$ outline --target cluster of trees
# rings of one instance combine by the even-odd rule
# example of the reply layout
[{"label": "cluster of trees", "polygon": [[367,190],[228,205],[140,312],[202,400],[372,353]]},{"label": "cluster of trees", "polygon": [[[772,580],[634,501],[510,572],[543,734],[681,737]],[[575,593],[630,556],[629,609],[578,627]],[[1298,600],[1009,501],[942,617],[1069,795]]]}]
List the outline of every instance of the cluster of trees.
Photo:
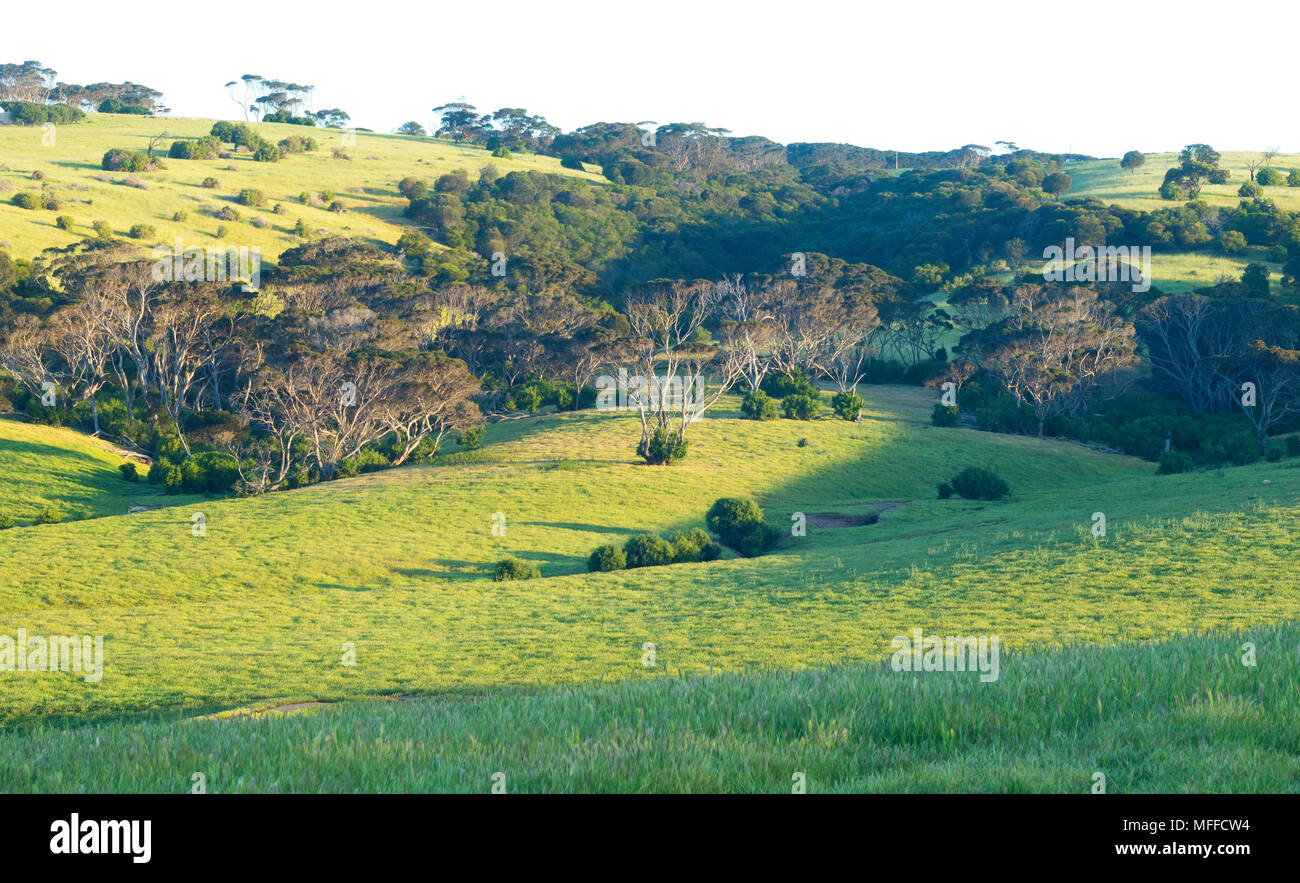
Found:
[{"label": "cluster of trees", "polygon": [[[162,93],[155,89],[128,81],[121,83],[102,82],[85,85],[68,84],[57,81],[57,71],[33,60],[24,62],[0,64],[0,104],[31,105],[61,104],[78,111],[91,110],[110,113],[132,113],[145,115],[168,112],[168,108],[162,106]],[[54,122],[72,122],[71,118]]]},{"label": "cluster of trees", "polygon": [[1300,413],[1300,308],[1256,295],[1240,286],[1224,286],[1217,290],[1160,297],[1140,310],[1134,320],[1145,346],[1146,361],[1167,388],[1186,402],[1194,413],[1243,412],[1255,431],[1260,453],[1268,451],[1268,433]]},{"label": "cluster of trees", "polygon": [[350,115],[339,108],[311,110],[316,87],[252,74],[244,74],[239,79],[228,82],[225,86],[231,98],[240,108],[243,120],[336,128],[344,128],[350,120]]},{"label": "cluster of trees", "polygon": [[[528,114],[525,108],[502,108],[490,113],[479,114],[474,106],[461,99],[433,108],[439,116],[440,124],[435,136],[466,143],[480,144],[490,149],[528,150],[535,152],[544,151],[561,131],[541,116]],[[411,128],[407,128],[406,134],[419,134]],[[419,123],[407,123],[405,127],[417,127]]]},{"label": "cluster of trees", "polygon": [[258,493],[311,478],[330,479],[355,464],[397,465],[435,451],[448,433],[467,431],[482,421],[473,397],[481,385],[464,365],[412,330],[385,330],[374,312],[348,301],[367,283],[287,283],[276,295],[243,295],[215,284],[159,282],[153,262],[136,260],[128,248],[97,243],[40,269],[36,285],[58,285],[62,302],[41,319],[28,314],[14,318],[0,348],[0,368],[16,379],[30,413],[54,416],[89,410],[89,428],[159,457],[162,475],[174,465],[204,462],[206,454],[221,453],[220,465],[241,492]]}]

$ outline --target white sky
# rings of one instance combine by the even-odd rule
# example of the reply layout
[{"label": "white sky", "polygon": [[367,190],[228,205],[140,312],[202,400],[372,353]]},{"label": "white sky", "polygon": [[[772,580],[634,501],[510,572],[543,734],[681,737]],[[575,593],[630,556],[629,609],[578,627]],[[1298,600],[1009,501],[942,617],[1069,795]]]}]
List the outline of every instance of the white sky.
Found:
[{"label": "white sky", "polygon": [[1131,148],[1156,153],[1203,140],[1222,150],[1300,149],[1300,135],[1291,106],[1292,54],[1284,49],[1300,22],[1300,4],[1278,0],[1235,7],[1214,4],[1103,0],[1086,4],[912,0],[882,4],[817,0],[766,2],[548,0],[446,3],[326,0],[295,10],[278,3],[164,4],[146,12],[106,15],[103,1],[59,0],[54,3],[9,3],[0,22],[0,62],[36,59],[57,70],[63,82],[132,81],[160,89],[175,115],[240,118],[223,84],[248,72],[316,86],[315,108],[342,107],[357,126],[388,132],[410,118],[430,127],[435,106],[462,96],[483,111],[521,105],[566,130],[597,121],[701,122],[780,141],[838,141],[879,148],[922,150],[1007,140],[1038,150],[1116,156]]}]

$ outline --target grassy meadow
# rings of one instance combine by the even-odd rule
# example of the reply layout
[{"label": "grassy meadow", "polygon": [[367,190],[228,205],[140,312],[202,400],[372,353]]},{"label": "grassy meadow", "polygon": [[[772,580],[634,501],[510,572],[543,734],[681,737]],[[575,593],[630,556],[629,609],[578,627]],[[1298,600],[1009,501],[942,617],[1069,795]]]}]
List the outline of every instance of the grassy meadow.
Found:
[{"label": "grassy meadow", "polygon": [[[171,790],[172,768],[234,739],[266,740],[270,752],[225,789],[328,790],[367,786],[476,790],[480,769],[503,751],[536,772],[521,788],[782,790],[770,777],[790,763],[770,747],[794,731],[766,729],[736,755],[670,713],[698,689],[740,690],[756,708],[794,682],[828,692],[828,717],[802,718],[835,753],[866,739],[875,753],[823,780],[828,790],[907,787],[884,761],[908,750],[864,723],[876,714],[919,715],[912,725],[925,730],[932,715],[1005,720],[1019,735],[979,746],[985,765],[1016,756],[986,787],[1074,790],[1074,776],[1016,741],[1060,724],[1076,742],[1052,751],[1117,750],[1096,730],[1078,732],[1068,709],[1030,708],[997,683],[960,709],[889,705],[897,685],[871,666],[889,655],[891,637],[906,633],[999,635],[1003,646],[1059,667],[1063,646],[1098,679],[1116,657],[1080,647],[1275,628],[1300,618],[1293,539],[1300,530],[1298,460],[1158,478],[1153,464],[1069,443],[930,426],[933,392],[909,387],[868,387],[866,421],[742,421],[730,399],[693,429],[691,455],[673,468],[635,463],[636,416],[593,412],[554,414],[492,424],[482,451],[258,498],[193,501],[134,515],[108,514],[121,492],[108,481],[85,492],[105,517],[0,532],[0,633],[104,635],[105,673],[97,684],[73,674],[12,673],[1,678],[0,789],[23,790],[51,781],[59,763],[32,765],[30,752],[58,726],[142,745],[138,771],[107,764],[96,787]],[[699,527],[712,500],[723,495],[754,496],[776,526],[802,512],[809,527],[765,557],[588,575],[585,558],[595,546],[641,533]],[[696,745],[711,761],[652,783],[653,761],[678,744],[669,739],[588,779],[558,779],[558,746],[591,728],[604,701],[641,709],[644,726]],[[439,772],[400,774],[387,767],[434,749],[399,741],[327,770],[320,761],[356,750],[352,740],[409,712],[413,719],[395,728],[448,727],[482,742]],[[1215,727],[1266,713],[1246,691],[1226,705],[1179,710],[1178,702],[1200,703],[1196,679],[1180,683],[1166,707],[1143,710],[1117,685],[1110,692],[1148,727]],[[980,774],[930,729],[912,787],[962,789]],[[936,499],[935,485],[967,465],[993,466],[1010,482],[1014,497],[999,503]],[[308,719],[181,724],[179,718],[310,702],[347,703]],[[1193,788],[1196,764],[1171,757],[1131,774],[1140,788]],[[479,732],[515,714],[550,735],[507,748]],[[539,564],[541,580],[494,583],[492,565],[508,554]],[[880,513],[877,524],[831,528],[829,516]],[[1276,785],[1295,775],[1279,756],[1260,774]],[[3,423],[9,437],[20,428],[66,440],[62,431]],[[314,749],[280,745],[306,727]],[[1067,678],[1032,688],[1072,697]],[[206,537],[191,535],[191,512],[205,513]],[[1106,537],[1091,535],[1094,512],[1107,516]],[[646,643],[655,644],[656,665],[642,664]],[[505,517],[505,536],[491,532],[497,513]],[[1210,644],[1175,645],[1195,657]],[[344,644],[355,647],[355,665],[344,664]],[[1258,747],[1245,731],[1240,751]]]},{"label": "grassy meadow", "polygon": [[[398,182],[409,175],[428,180],[463,167],[475,178],[483,165],[494,164],[500,172],[536,170],[568,175],[585,174],[561,168],[557,158],[527,154],[495,159],[485,149],[422,137],[354,132],[355,144],[344,144],[344,130],[312,129],[287,124],[257,123],[257,131],[272,142],[294,135],[314,136],[320,145],[316,152],[290,155],[276,163],[257,162],[245,151],[226,159],[190,160],[165,158],[172,141],[208,135],[214,120],[185,118],[146,118],[126,115],[90,114],[84,122],[56,127],[51,145],[41,126],[0,126],[0,192],[0,224],[0,247],[19,258],[32,258],[45,248],[65,246],[93,234],[92,223],[103,219],[123,238],[134,223],[154,225],[157,236],[139,242],[142,247],[172,246],[176,237],[199,247],[221,244],[261,248],[263,259],[271,260],[302,241],[291,232],[302,218],[309,229],[390,245],[403,233],[402,213],[407,201],[397,191]],[[128,172],[103,172],[101,158],[111,148],[147,150],[151,136],[165,134],[158,142],[166,169],[136,175],[149,189],[127,186]],[[46,187],[64,204],[58,211],[22,209],[11,203],[15,192],[39,192]],[[302,192],[317,194],[327,190],[348,209],[345,213],[330,212],[326,205],[302,205],[297,199]],[[267,199],[264,207],[252,208],[237,204],[234,197],[244,188],[260,189]],[[213,215],[227,205],[239,213],[239,221],[222,221]],[[61,230],[54,221],[63,214],[76,220],[71,230]],[[220,186],[210,190],[200,185],[206,177],[216,178]],[[181,223],[172,220],[178,210],[188,216]],[[268,226],[254,227],[253,218],[263,218]],[[219,226],[227,229],[224,240],[216,238]],[[342,149],[348,158],[335,158],[334,148]],[[284,206],[284,214],[273,213],[276,203]],[[38,170],[45,180],[32,180]],[[585,176],[600,181],[598,173]]]},{"label": "grassy meadow", "polygon": [[[114,446],[74,430],[23,423],[12,420],[0,420],[0,514],[7,514],[21,524],[30,524],[42,510],[51,507],[59,511],[66,521],[129,514],[132,507],[152,508],[194,501],[201,497],[169,495],[145,482],[150,468],[141,462],[130,461]],[[134,462],[141,480],[134,484],[124,481],[119,467],[128,462]]]},{"label": "grassy meadow", "polygon": [[[348,703],[278,712],[247,709],[218,716],[99,723],[69,731],[45,725],[0,734],[0,781],[8,790],[83,793],[144,791],[176,794],[191,790],[200,775],[208,793],[363,792],[396,791],[482,793],[501,786],[507,793],[690,792],[790,793],[799,773],[806,793],[955,791],[1090,793],[1103,775],[1106,793],[1294,791],[1300,789],[1300,630],[1292,625],[1230,634],[1188,636],[1152,644],[1003,654],[999,680],[982,684],[976,674],[955,672],[923,677],[871,662],[782,672],[678,676],[662,671],[647,680],[542,691],[496,691],[466,698]],[[1254,665],[1244,665],[1246,643],[1254,645]]]}]

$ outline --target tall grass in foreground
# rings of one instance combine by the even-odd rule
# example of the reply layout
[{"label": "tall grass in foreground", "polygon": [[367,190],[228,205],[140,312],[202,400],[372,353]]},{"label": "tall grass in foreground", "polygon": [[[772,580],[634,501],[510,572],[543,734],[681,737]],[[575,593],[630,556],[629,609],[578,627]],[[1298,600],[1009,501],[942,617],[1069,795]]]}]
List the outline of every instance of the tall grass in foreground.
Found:
[{"label": "tall grass in foreground", "polygon": [[[976,673],[899,673],[882,663],[780,672],[661,679],[533,692],[498,692],[456,700],[372,701],[285,714],[103,723],[70,730],[43,725],[0,733],[0,789],[7,791],[96,792],[185,792],[196,772],[204,774],[209,792],[490,791],[495,772],[504,773],[508,792],[790,792],[792,774],[804,772],[809,792],[898,791],[1089,792],[1097,772],[1105,774],[1108,793],[1300,791],[1300,624],[1242,632],[1180,637],[1154,644],[1002,654],[1000,680],[981,684]],[[1256,666],[1242,664],[1244,643],[1255,644]]]}]

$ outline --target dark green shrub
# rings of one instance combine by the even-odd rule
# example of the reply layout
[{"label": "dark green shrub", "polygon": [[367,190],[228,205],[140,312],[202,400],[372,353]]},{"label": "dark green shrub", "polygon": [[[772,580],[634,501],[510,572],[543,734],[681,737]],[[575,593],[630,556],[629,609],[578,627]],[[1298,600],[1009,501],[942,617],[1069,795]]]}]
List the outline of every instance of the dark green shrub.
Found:
[{"label": "dark green shrub", "polygon": [[138,223],[131,226],[128,232],[129,237],[135,239],[146,239],[156,237],[156,228],[151,225]]},{"label": "dark green shrub", "polygon": [[1286,438],[1285,443],[1285,448],[1286,456],[1291,457],[1300,456],[1300,435],[1291,435]]},{"label": "dark green shrub", "polygon": [[336,466],[336,477],[353,477],[362,473],[377,471],[389,466],[389,460],[380,451],[369,448],[365,448],[355,456],[342,461]]},{"label": "dark green shrub", "polygon": [[580,158],[572,155],[566,155],[561,158],[561,168],[583,171],[584,167]]},{"label": "dark green shrub", "polygon": [[816,386],[804,375],[801,369],[796,368],[791,374],[769,374],[762,380],[761,388],[770,395],[778,399],[783,399],[789,395],[800,394],[815,397],[818,393]]},{"label": "dark green shrub", "polygon": [[938,485],[938,499],[948,499],[952,497],[954,493],[954,487],[949,483],[945,482]]},{"label": "dark green shrub", "polygon": [[812,396],[801,394],[793,394],[785,397],[782,401],[782,409],[785,417],[789,419],[811,420],[816,418],[820,410],[820,401]]},{"label": "dark green shrub", "polygon": [[662,428],[658,428],[654,432],[648,444],[644,457],[651,465],[670,465],[683,459],[688,451],[689,443],[683,439],[679,439],[676,432]]},{"label": "dark green shrub", "polygon": [[240,204],[251,207],[258,207],[264,205],[265,201],[264,194],[259,190],[247,188],[240,191],[236,199]]},{"label": "dark green shrub", "polygon": [[646,534],[629,539],[624,548],[627,567],[633,568],[668,565],[674,562],[675,550],[673,545],[658,535]]},{"label": "dark green shrub", "polygon": [[17,523],[13,516],[6,513],[0,513],[0,530],[9,529],[15,527]]},{"label": "dark green shrub", "polygon": [[746,557],[756,557],[774,545],[779,536],[779,531],[764,524],[762,511],[754,500],[746,498],[720,498],[712,505],[706,517],[709,528],[720,537],[723,543],[735,549]]},{"label": "dark green shrub", "polygon": [[258,162],[278,162],[281,158],[281,151],[275,146],[268,143],[262,143],[256,150],[253,155],[253,159]]},{"label": "dark green shrub", "polygon": [[11,113],[16,123],[24,125],[40,125],[48,122],[62,124],[78,122],[84,119],[85,113],[79,108],[66,104],[49,104],[23,101],[0,102],[0,107]]},{"label": "dark green shrub", "polygon": [[694,528],[688,531],[676,534],[667,539],[674,548],[674,563],[687,563],[716,560],[720,555],[721,549],[712,539],[706,531],[700,528]]},{"label": "dark green shrub", "polygon": [[140,115],[145,116],[153,115],[151,109],[143,104],[129,104],[116,97],[111,97],[102,101],[97,108],[99,113]]},{"label": "dark green shrub", "polygon": [[831,404],[833,412],[842,419],[851,421],[858,417],[866,402],[854,391],[842,391],[832,395]]},{"label": "dark green shrub", "polygon": [[479,448],[485,435],[486,429],[484,426],[477,426],[460,433],[456,437],[457,443],[462,450],[475,450]]},{"label": "dark green shrub", "polygon": [[494,574],[494,581],[505,581],[526,580],[540,577],[540,571],[536,565],[513,557],[507,557],[497,563]]},{"label": "dark green shrub", "polygon": [[1194,458],[1188,453],[1174,450],[1161,453],[1157,474],[1164,475],[1191,472],[1195,465]]},{"label": "dark green shrub", "polygon": [[960,424],[959,410],[956,406],[944,405],[938,402],[934,407],[931,418],[934,426],[941,427],[954,427]]},{"label": "dark green shrub", "polygon": [[951,484],[956,493],[966,499],[999,500],[1011,494],[1009,486],[994,470],[977,467],[967,467],[951,480]]},{"label": "dark green shrub", "polygon": [[778,418],[780,413],[778,403],[770,396],[760,389],[748,393],[742,398],[741,409],[745,416],[750,419],[763,421],[774,420]]},{"label": "dark green shrub", "polygon": [[205,177],[201,183],[201,187],[205,189],[217,189],[220,185],[218,179],[208,176],[210,177]]},{"label": "dark green shrub", "polygon": [[1281,186],[1286,182],[1286,178],[1279,170],[1269,167],[1260,168],[1256,173],[1256,181],[1261,187],[1274,186]]},{"label": "dark green shrub", "polygon": [[135,463],[126,462],[120,465],[119,469],[122,475],[123,479],[129,482],[137,482],[139,477]]},{"label": "dark green shrub", "polygon": [[75,219],[70,216],[63,215],[56,218],[56,225],[58,228],[66,231],[71,230],[75,223]]},{"label": "dark green shrub", "polygon": [[627,558],[625,552],[615,544],[607,544],[599,547],[592,552],[588,561],[588,572],[606,572],[622,570],[628,566]]},{"label": "dark green shrub", "polygon": [[171,146],[168,153],[169,157],[177,159],[207,160],[217,158],[221,148],[220,140],[210,135],[195,140],[175,141]]},{"label": "dark green shrub", "polygon": [[37,524],[52,524],[61,522],[63,518],[61,510],[54,506],[46,506],[37,514],[34,523]]},{"label": "dark green shrub", "polygon": [[41,200],[38,194],[28,191],[24,191],[15,194],[11,201],[14,205],[24,209],[33,210],[41,208]]},{"label": "dark green shrub", "polygon": [[147,172],[162,168],[161,163],[143,151],[114,148],[107,151],[102,158],[101,163],[102,168],[106,171]]}]

